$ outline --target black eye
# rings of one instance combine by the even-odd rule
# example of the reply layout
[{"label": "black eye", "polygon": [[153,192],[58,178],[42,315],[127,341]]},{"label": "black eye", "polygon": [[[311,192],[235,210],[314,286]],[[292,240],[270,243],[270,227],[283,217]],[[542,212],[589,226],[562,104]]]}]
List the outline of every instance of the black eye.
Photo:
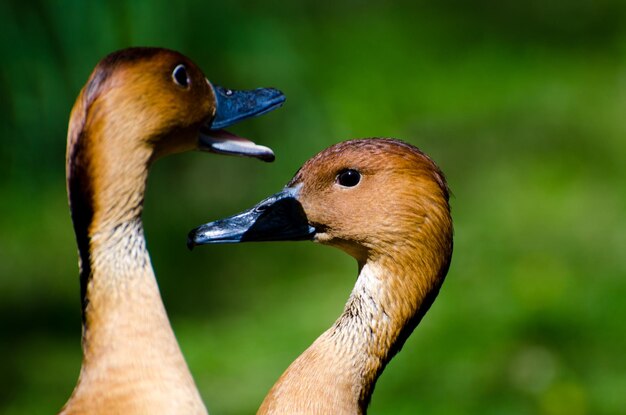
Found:
[{"label": "black eye", "polygon": [[172,73],[172,77],[175,82],[179,85],[186,88],[189,84],[189,79],[186,67],[182,64],[178,64],[180,65],[176,66]]},{"label": "black eye", "polygon": [[352,169],[348,169],[339,173],[337,177],[337,181],[341,186],[350,187],[356,186],[360,182],[361,174],[356,170]]}]

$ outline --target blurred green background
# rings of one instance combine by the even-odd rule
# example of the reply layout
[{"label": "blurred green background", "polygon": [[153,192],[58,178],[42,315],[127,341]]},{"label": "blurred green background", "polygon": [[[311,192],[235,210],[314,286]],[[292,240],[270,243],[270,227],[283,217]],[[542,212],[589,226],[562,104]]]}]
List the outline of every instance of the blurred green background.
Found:
[{"label": "blurred green background", "polygon": [[433,308],[379,380],[370,407],[371,414],[543,414],[547,415],[624,414],[626,405],[626,3],[618,0],[440,1],[317,1],[27,1],[5,0],[0,3],[0,134],[0,414],[54,414],[70,395],[80,367],[80,313],[76,249],[65,195],[64,160],[67,121],[74,99],[98,60],[113,50],[133,45],[162,46],[181,51],[198,63],[213,82],[232,88],[278,86],[289,97],[285,107],[264,117],[247,121],[231,130],[274,148],[278,159],[274,164],[202,154],[181,154],[158,162],[151,173],[144,216],[149,247],[171,321],[204,398],[212,414],[252,414],[277,377],[339,314],[356,278],[356,263],[340,251],[306,242],[203,247],[189,253],[185,245],[187,231],[198,224],[242,210],[283,186],[304,161],[328,145],[350,138],[376,136],[402,137],[430,154],[447,174],[454,195],[455,251],[449,276]]}]

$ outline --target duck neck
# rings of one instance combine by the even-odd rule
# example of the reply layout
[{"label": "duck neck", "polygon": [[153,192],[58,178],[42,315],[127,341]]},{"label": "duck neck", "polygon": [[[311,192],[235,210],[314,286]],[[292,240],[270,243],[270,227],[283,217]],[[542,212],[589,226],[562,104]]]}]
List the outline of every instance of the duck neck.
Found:
[{"label": "duck neck", "polygon": [[345,381],[349,384],[353,394],[350,399],[357,403],[360,411],[364,413],[369,403],[376,381],[388,363],[402,347],[405,342],[431,305],[438,293],[441,281],[434,286],[430,284],[434,279],[416,264],[406,264],[401,271],[397,262],[388,257],[383,257],[379,261],[366,263],[361,269],[357,282],[341,316],[324,335],[337,354],[345,356]]},{"label": "duck neck", "polygon": [[[140,404],[148,413],[175,413],[185,407],[187,413],[207,413],[199,395],[170,325],[159,291],[145,242],[141,216],[150,155],[147,150],[124,153],[108,153],[94,145],[89,153],[79,143],[68,153],[68,188],[71,211],[79,249],[81,290],[83,313],[83,361],[79,380],[73,395],[67,406],[69,413],[86,411],[94,413],[94,408],[118,408],[120,412],[135,413],[128,409]],[[102,390],[109,391],[103,396]]]},{"label": "duck neck", "polygon": [[83,349],[85,356],[85,362],[92,362],[92,355],[102,360],[113,350],[109,346],[126,338],[130,340],[124,349],[143,342],[147,326],[151,325],[155,335],[165,332],[171,332],[145,242],[143,227],[141,219],[141,200],[143,196],[139,191],[125,192],[119,188],[124,198],[131,202],[127,205],[105,205],[95,211],[92,223],[88,231],[88,253],[81,252],[81,258],[86,257],[89,262],[85,265],[81,260],[81,281],[84,329],[83,334]]},{"label": "duck neck", "polygon": [[260,409],[258,414],[299,413],[318,413],[361,414],[365,413],[377,379],[393,356],[397,353],[430,306],[437,294],[446,271],[433,275],[427,271],[433,268],[413,263],[400,264],[391,257],[383,257],[375,261],[370,260],[361,267],[358,279],[343,312],[330,329],[321,335],[286,371],[272,389]]},{"label": "duck neck", "polygon": [[[93,140],[90,147],[85,146],[89,142],[86,136],[82,136],[68,152],[68,192],[71,213],[78,245],[83,323],[89,328],[89,318],[98,296],[108,292],[127,288],[126,281],[141,277],[154,280],[153,274],[148,253],[146,249],[141,219],[150,155],[148,150],[131,152],[111,151],[111,147],[115,148],[115,140]],[[101,280],[106,280],[107,284],[101,287],[96,283]],[[114,145],[105,146],[107,142]]]}]

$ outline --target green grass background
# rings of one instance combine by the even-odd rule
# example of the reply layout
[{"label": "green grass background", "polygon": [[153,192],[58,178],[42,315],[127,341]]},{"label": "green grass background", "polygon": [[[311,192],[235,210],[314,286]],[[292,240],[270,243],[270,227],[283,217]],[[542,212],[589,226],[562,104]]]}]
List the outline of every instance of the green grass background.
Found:
[{"label": "green grass background", "polygon": [[454,193],[455,250],[449,275],[433,308],[379,380],[369,409],[372,414],[421,414],[593,415],[626,414],[626,3],[618,0],[441,1],[164,1],[3,0],[0,4],[0,381],[0,414],[53,414],[68,399],[80,366],[80,313],[76,249],[65,195],[64,158],[67,122],[72,103],[97,61],[111,51],[132,45],[163,46],[181,51],[198,63],[213,82],[233,88],[279,86],[289,98],[284,108],[231,129],[274,148],[278,160],[270,165],[251,160],[199,154],[178,155],[157,162],[150,176],[144,218],[148,243],[165,302],[177,336],[206,403],[213,414],[252,414],[279,374],[338,316],[356,278],[356,263],[340,251],[306,242],[202,247],[191,252],[185,248],[186,232],[199,224],[241,210],[282,187],[304,161],[327,146],[349,138],[390,135],[411,142],[430,154],[446,173]]}]

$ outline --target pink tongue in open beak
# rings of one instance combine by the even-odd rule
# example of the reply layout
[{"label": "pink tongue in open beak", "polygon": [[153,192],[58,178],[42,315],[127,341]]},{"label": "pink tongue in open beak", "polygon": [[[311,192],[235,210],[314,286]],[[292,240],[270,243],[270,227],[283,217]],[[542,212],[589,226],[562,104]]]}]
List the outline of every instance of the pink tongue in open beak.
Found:
[{"label": "pink tongue in open beak", "polygon": [[224,130],[211,130],[205,129],[200,133],[199,144],[199,149],[205,151],[221,154],[230,155],[234,155],[246,157],[254,157],[267,162],[272,162],[275,158],[273,151],[268,147],[256,144],[250,140],[233,134]]}]

